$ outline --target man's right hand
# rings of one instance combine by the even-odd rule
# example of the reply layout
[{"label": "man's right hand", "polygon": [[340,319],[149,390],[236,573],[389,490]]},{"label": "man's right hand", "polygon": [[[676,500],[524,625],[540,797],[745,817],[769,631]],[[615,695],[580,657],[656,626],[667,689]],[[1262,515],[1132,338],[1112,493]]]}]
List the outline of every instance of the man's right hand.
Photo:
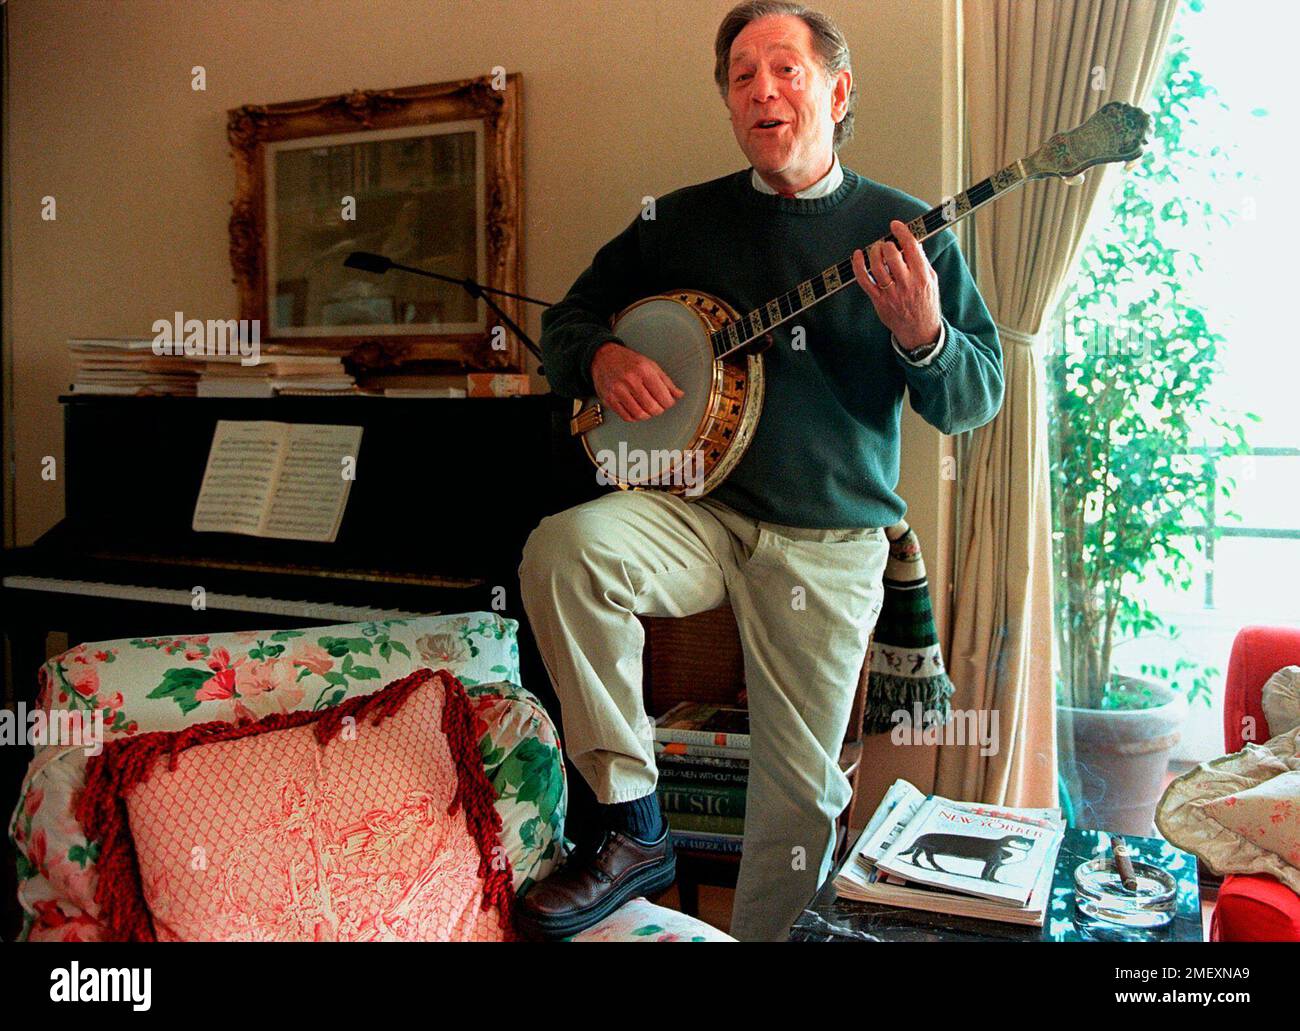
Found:
[{"label": "man's right hand", "polygon": [[642,421],[662,413],[684,395],[655,360],[610,340],[597,349],[591,365],[591,377],[599,399],[625,421]]}]

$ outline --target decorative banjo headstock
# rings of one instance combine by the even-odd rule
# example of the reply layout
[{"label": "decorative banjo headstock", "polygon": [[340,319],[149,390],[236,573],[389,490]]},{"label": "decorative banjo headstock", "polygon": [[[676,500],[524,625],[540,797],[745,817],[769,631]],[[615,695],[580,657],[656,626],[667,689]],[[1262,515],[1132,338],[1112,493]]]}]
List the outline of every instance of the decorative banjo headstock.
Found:
[{"label": "decorative banjo headstock", "polygon": [[1083,172],[1096,165],[1117,162],[1133,163],[1143,154],[1151,128],[1151,117],[1140,108],[1121,102],[1110,102],[1099,109],[1082,124],[1070,130],[1054,134],[1036,151],[1022,161],[1026,180],[1055,177],[1078,182]]}]

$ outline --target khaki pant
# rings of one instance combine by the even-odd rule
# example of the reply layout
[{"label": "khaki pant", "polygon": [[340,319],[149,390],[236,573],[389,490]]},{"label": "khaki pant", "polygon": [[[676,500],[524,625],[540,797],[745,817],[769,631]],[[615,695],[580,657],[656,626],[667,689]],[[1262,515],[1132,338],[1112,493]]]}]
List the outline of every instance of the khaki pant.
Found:
[{"label": "khaki pant", "polygon": [[682,617],[715,608],[730,600],[742,641],[751,730],[751,751],[743,852],[730,931],[741,940],[779,940],[831,869],[836,819],[851,799],[851,790],[837,763],[868,641],[881,608],[888,545],[883,529],[817,530],[786,527],[754,520],[707,498],[691,502],[660,492],[622,492],[605,496],[544,519],[528,539],[520,569],[523,601],[562,709],[566,751],[602,803],[628,801],[654,792],[657,778],[650,721],[644,710],[642,687],[643,628],[638,615]]}]

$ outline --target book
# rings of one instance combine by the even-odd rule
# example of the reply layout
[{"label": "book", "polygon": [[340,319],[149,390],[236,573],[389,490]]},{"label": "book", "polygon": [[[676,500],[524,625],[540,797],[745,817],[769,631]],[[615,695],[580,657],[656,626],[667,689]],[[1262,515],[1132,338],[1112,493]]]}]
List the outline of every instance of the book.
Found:
[{"label": "book", "polygon": [[889,789],[868,826],[869,833],[862,837],[854,854],[854,861],[869,868],[883,856],[925,801],[925,796],[906,780],[898,780]]},{"label": "book", "polygon": [[695,813],[709,815],[743,817],[745,813],[746,799],[746,787],[731,785],[709,785],[697,783],[681,784],[665,780],[661,775],[657,788],[662,810],[667,813]]},{"label": "book", "polygon": [[838,893],[845,898],[928,911],[1042,927],[1050,897],[1056,857],[1063,839],[1064,823],[1058,810],[988,806],[923,795],[912,785],[902,779],[893,784],[854,844],[834,883]]},{"label": "book", "polygon": [[1053,857],[1061,838],[1061,829],[1045,821],[1004,809],[958,804],[944,798],[928,797],[875,865],[880,869],[907,881],[1022,907],[1026,905],[1045,864]]},{"label": "book", "polygon": [[676,742],[669,743],[656,741],[654,745],[656,756],[701,758],[699,757],[710,757],[730,759],[749,760],[749,747],[737,748],[700,744],[688,744]]},{"label": "book", "polygon": [[463,398],[467,395],[463,388],[455,387],[386,387],[383,391],[383,397],[426,399]]},{"label": "book", "polygon": [[1025,906],[1014,906],[977,897],[949,893],[938,888],[896,878],[877,868],[868,874],[861,885],[848,886],[836,881],[837,890],[842,897],[881,904],[978,919],[983,919],[1026,926],[1040,926],[1044,924],[1053,881],[1055,855],[1060,841],[1053,851],[1053,861],[1043,867]]},{"label": "book", "polygon": [[726,758],[707,756],[661,753],[656,757],[660,780],[668,780],[684,786],[691,784],[746,787],[748,781],[748,763],[747,759]]},{"label": "book", "polygon": [[744,834],[744,817],[668,812],[664,814],[671,830],[694,832],[700,831],[713,833]]},{"label": "book", "polygon": [[675,847],[715,853],[740,855],[743,847],[743,834],[726,834],[697,831],[680,831],[670,828],[670,835]]},{"label": "book", "polygon": [[530,391],[530,383],[528,374],[483,373],[468,373],[467,378],[467,391],[469,397],[504,397],[528,395]]},{"label": "book", "polygon": [[192,522],[193,531],[238,533],[261,537],[326,542],[337,539],[353,476],[347,475],[349,459],[354,469],[364,427],[256,421],[218,420]]},{"label": "book", "polygon": [[748,709],[682,701],[656,720],[654,740],[667,744],[702,745],[748,751],[750,742]]}]

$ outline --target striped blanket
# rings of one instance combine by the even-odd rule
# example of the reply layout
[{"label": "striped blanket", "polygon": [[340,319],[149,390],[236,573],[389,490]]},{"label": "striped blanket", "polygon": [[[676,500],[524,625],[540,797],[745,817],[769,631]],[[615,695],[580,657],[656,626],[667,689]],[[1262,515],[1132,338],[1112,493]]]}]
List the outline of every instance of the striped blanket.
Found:
[{"label": "striped blanket", "polygon": [[900,710],[907,712],[910,718],[918,701],[923,712],[923,728],[946,724],[950,715],[950,699],[954,689],[945,671],[934,621],[930,593],[918,539],[905,520],[885,530],[890,543],[890,554],[884,575],[884,597],[869,656],[869,678],[863,729],[866,734],[891,731],[898,721],[890,717]]}]

